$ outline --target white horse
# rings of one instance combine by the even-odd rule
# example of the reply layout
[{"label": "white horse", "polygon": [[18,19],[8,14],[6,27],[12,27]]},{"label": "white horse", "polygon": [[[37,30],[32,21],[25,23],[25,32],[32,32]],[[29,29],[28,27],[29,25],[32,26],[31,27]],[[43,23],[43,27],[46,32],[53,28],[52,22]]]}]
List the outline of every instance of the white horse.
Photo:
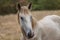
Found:
[{"label": "white horse", "polygon": [[39,21],[38,21],[32,16],[30,10],[31,6],[31,2],[28,6],[20,6],[20,4],[18,4],[18,21],[20,25],[22,32],[22,38],[21,36],[22,39],[20,40],[60,40],[60,16],[54,15],[50,15],[45,17]]}]

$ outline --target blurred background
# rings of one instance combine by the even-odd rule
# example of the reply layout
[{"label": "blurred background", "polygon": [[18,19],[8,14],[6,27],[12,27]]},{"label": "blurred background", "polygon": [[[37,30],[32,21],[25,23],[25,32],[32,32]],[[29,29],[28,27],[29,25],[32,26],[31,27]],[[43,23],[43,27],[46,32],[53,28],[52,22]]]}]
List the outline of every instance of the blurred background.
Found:
[{"label": "blurred background", "polygon": [[17,3],[20,3],[22,5],[28,5],[31,1],[32,3],[32,15],[36,18],[38,19],[36,20],[39,20],[48,15],[59,15],[60,17],[60,0],[0,0],[0,40],[20,40],[21,36],[21,35],[20,25],[18,23],[17,10],[16,6],[17,8]]},{"label": "blurred background", "polygon": [[[60,8],[60,0],[25,0],[25,2],[32,2],[32,10],[59,10]],[[16,11],[16,6],[19,1],[20,0],[0,0],[0,14],[5,14],[9,13],[7,14],[12,13],[16,13],[17,9]],[[27,3],[22,3],[23,5]]]}]

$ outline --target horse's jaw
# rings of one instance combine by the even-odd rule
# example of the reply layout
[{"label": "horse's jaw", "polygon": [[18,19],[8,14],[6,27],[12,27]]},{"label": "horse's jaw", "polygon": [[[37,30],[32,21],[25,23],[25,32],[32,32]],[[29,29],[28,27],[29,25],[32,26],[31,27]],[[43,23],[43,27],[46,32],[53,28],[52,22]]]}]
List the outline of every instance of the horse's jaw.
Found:
[{"label": "horse's jaw", "polygon": [[36,36],[34,36],[34,37],[29,39],[26,37],[25,36],[25,40],[35,40],[36,38]]}]

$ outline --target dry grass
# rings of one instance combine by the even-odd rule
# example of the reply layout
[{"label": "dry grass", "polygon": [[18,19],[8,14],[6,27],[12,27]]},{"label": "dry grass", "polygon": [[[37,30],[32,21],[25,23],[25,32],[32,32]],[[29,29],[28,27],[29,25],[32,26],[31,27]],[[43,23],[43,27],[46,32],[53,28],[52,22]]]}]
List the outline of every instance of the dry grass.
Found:
[{"label": "dry grass", "polygon": [[[0,40],[20,40],[20,36],[21,37],[20,35],[21,31],[20,33],[20,29],[17,19],[17,14],[13,15],[13,14],[10,15],[0,16]],[[44,17],[44,16],[53,14],[60,15],[60,10],[56,11],[34,11],[32,12],[33,16],[35,16],[38,20]]]}]

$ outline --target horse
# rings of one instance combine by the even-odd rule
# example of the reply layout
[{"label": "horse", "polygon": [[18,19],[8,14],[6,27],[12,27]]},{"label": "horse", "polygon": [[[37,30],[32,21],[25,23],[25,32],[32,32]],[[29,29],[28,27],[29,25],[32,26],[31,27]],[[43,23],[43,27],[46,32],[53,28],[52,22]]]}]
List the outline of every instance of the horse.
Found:
[{"label": "horse", "polygon": [[32,4],[31,3],[26,6],[21,6],[18,2],[17,8],[18,6],[18,21],[21,28],[22,34],[22,38],[19,40],[60,40],[60,16],[56,15],[50,15],[46,16],[38,21],[39,20],[35,19],[31,13],[31,6]]}]

